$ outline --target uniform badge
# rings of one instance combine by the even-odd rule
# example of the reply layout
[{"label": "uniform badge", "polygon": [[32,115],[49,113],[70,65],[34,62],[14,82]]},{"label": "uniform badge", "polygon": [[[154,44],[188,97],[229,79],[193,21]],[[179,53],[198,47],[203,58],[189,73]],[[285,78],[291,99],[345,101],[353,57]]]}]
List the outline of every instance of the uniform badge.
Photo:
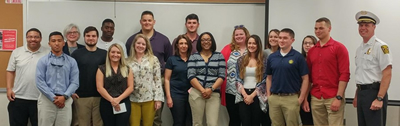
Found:
[{"label": "uniform badge", "polygon": [[384,54],[389,54],[389,49],[387,45],[382,45],[381,48]]},{"label": "uniform badge", "polygon": [[369,48],[366,53],[367,54],[369,55],[371,52],[371,48]]},{"label": "uniform badge", "polygon": [[294,61],[293,60],[289,60],[289,64],[293,64]]},{"label": "uniform badge", "polygon": [[361,15],[365,15],[369,12],[365,11],[361,11],[360,13]]}]

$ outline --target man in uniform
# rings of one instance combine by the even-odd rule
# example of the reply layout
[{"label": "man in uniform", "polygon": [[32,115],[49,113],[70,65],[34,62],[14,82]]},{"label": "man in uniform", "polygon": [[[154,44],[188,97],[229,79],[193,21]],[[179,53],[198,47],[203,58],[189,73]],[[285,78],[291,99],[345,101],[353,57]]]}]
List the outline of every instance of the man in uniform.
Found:
[{"label": "man in uniform", "polygon": [[359,26],[358,30],[360,35],[363,39],[363,41],[357,49],[356,54],[356,66],[355,77],[357,88],[355,96],[353,102],[353,106],[357,108],[358,122],[359,126],[385,126],[386,122],[387,105],[388,99],[387,91],[391,80],[392,66],[392,56],[386,43],[376,37],[374,34],[376,26],[380,21],[378,17],[374,14],[370,12],[366,11],[359,11],[355,17]]}]

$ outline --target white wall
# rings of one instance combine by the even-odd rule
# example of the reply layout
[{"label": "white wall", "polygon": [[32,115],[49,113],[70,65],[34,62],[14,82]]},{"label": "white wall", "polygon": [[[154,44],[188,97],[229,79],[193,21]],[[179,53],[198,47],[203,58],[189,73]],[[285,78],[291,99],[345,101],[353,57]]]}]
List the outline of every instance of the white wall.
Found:
[{"label": "white wall", "polygon": [[[215,37],[217,44],[217,51],[221,50],[226,44],[230,43],[233,30],[235,25],[245,25],[251,34],[257,34],[264,39],[265,13],[264,4],[209,4],[187,3],[153,3],[131,2],[117,2],[114,9],[114,2],[73,1],[28,1],[27,8],[26,28],[36,27],[41,30],[44,37],[42,44],[47,45],[48,39],[48,34],[53,31],[62,31],[67,24],[74,23],[78,25],[83,33],[84,28],[91,25],[97,27],[100,31],[101,24],[104,19],[109,18],[113,19],[115,23],[115,31],[114,38],[118,39],[124,42],[133,34],[137,32],[141,29],[139,22],[141,13],[145,10],[150,10],[154,13],[154,17],[156,21],[155,29],[168,37],[171,41],[180,34],[185,33],[185,17],[191,13],[196,13],[199,17],[200,26],[199,33],[207,31],[211,32]],[[79,42],[84,44],[82,36]]]},{"label": "white wall", "polygon": [[400,15],[400,8],[399,10],[400,1],[396,0],[315,0],[270,0],[270,7],[269,28],[276,28],[281,29],[286,27],[291,28],[295,31],[296,37],[295,36],[296,41],[293,45],[294,48],[301,51],[301,40],[307,35],[314,35],[314,26],[317,19],[321,17],[326,17],[330,19],[332,24],[331,34],[332,38],[341,42],[346,46],[349,52],[350,62],[350,72],[351,74],[347,89],[345,94],[347,98],[353,98],[355,94],[356,86],[354,78],[355,78],[355,52],[358,46],[363,42],[358,32],[358,26],[355,19],[355,14],[363,9],[375,13],[380,19],[381,23],[377,25],[375,32],[376,36],[388,44],[393,57],[392,81],[388,92],[389,94],[389,100],[400,100],[400,92],[397,90],[400,89],[400,72],[400,68],[396,66],[400,66],[400,59],[395,55],[400,54],[400,50],[395,48],[400,47],[400,38],[397,31],[400,27]]}]

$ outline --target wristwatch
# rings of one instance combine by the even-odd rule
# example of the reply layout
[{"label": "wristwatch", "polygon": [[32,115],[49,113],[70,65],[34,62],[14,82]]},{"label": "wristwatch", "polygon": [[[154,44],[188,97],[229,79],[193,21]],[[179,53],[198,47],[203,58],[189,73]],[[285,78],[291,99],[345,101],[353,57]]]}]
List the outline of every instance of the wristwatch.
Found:
[{"label": "wristwatch", "polygon": [[377,97],[376,99],[379,101],[383,101],[383,98],[378,96]]},{"label": "wristwatch", "polygon": [[212,86],[211,89],[211,91],[214,91],[215,90]]},{"label": "wristwatch", "polygon": [[63,95],[66,101],[68,98],[70,97],[66,95]]},{"label": "wristwatch", "polygon": [[341,100],[343,99],[343,97],[339,95],[338,96],[337,94],[336,99]]}]

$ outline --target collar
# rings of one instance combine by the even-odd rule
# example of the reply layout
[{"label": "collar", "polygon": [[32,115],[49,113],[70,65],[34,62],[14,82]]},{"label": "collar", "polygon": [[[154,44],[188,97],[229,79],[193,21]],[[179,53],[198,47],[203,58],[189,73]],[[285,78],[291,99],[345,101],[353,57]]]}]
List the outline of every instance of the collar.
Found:
[{"label": "collar", "polygon": [[54,58],[64,57],[64,53],[63,52],[60,56],[56,56],[56,55],[51,52],[53,51],[50,51],[49,57],[56,57]]},{"label": "collar", "polygon": [[[330,38],[328,41],[324,46],[325,48],[325,46],[329,46],[333,45],[335,40],[331,37]],[[315,46],[317,47],[321,47],[320,40],[319,40]]]},{"label": "collar", "polygon": [[[151,41],[157,36],[158,32],[154,29],[152,30],[154,31],[152,36],[149,40]],[[142,34],[142,29],[137,33],[135,34]]]},{"label": "collar", "polygon": [[35,53],[39,53],[45,50],[43,48],[45,47],[41,46],[40,46],[38,50],[34,52],[33,52],[27,48],[29,47],[27,46],[24,47],[25,51],[26,52]]},{"label": "collar", "polygon": [[[292,46],[290,50],[285,56],[285,57],[288,56],[293,56],[295,53],[295,51]],[[276,53],[280,55],[279,56],[283,57],[281,54],[280,50],[277,50],[280,52]]]},{"label": "collar", "polygon": [[376,39],[376,36],[375,35],[373,36],[369,39],[367,43],[364,44],[362,41],[363,46],[364,45],[373,45]]},{"label": "collar", "polygon": [[[192,41],[191,39],[192,43],[194,43],[192,42],[198,41],[199,38],[199,34],[196,34],[196,38]],[[187,35],[187,33],[184,34]]]}]

